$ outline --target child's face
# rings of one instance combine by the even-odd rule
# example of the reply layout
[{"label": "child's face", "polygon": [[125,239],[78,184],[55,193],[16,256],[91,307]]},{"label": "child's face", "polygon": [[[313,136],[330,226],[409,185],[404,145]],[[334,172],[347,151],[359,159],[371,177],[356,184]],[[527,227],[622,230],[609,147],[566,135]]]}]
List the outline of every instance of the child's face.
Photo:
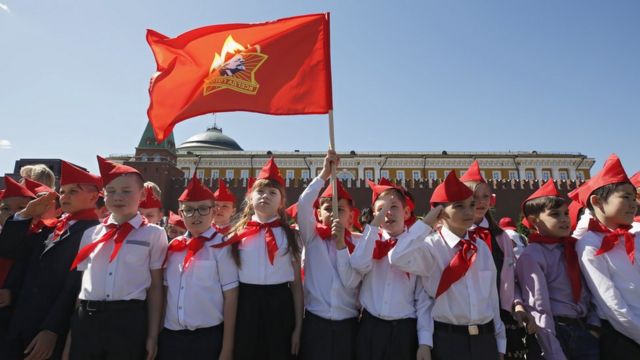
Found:
[{"label": "child's face", "polygon": [[143,216],[147,219],[149,223],[159,225],[163,215],[161,209],[157,208],[153,208],[147,209],[140,208],[139,210],[142,216]]},{"label": "child's face", "polygon": [[467,185],[474,191],[473,200],[475,201],[474,218],[475,222],[481,221],[485,216],[490,207],[491,196],[491,192],[488,184],[484,183],[475,183],[474,181],[473,185]]},{"label": "child's face", "polygon": [[26,208],[31,199],[27,197],[18,196],[14,197],[11,197],[0,200],[0,225],[4,225],[6,219],[18,212]]},{"label": "child's face", "polygon": [[214,208],[215,212],[213,222],[218,225],[226,225],[230,223],[232,217],[235,213],[236,209],[233,202],[227,201],[215,201],[215,206]]},{"label": "child's face", "polygon": [[95,208],[95,204],[98,198],[98,192],[96,188],[89,185],[68,184],[60,187],[60,204],[63,212],[72,214],[85,209]]},{"label": "child's face", "polygon": [[253,190],[251,194],[251,203],[256,213],[265,217],[273,217],[278,215],[278,210],[283,207],[283,199],[279,189],[275,187],[267,186],[263,186]]},{"label": "child's face", "polygon": [[608,199],[600,202],[600,206],[594,207],[599,210],[608,221],[617,225],[629,225],[632,223],[638,207],[636,200],[636,195],[635,188],[630,184],[625,184],[618,186]]},{"label": "child's face", "polygon": [[125,174],[114,179],[105,186],[105,204],[107,208],[113,215],[117,216],[132,215],[137,213],[139,204],[144,195],[144,189],[141,183],[140,179],[136,178],[136,175],[130,174]]},{"label": "child's face", "polygon": [[[341,224],[346,228],[350,228],[352,215],[352,209],[349,201],[345,199],[339,199],[338,204],[338,218]],[[332,225],[332,203],[329,201],[324,201],[317,211],[320,220],[323,225],[328,226]]]},{"label": "child's face", "polygon": [[405,219],[409,216],[410,212],[409,208],[402,203],[397,197],[391,194],[384,194],[377,199],[374,205],[374,211],[376,215],[383,207],[384,202],[390,201],[391,203],[390,207],[385,216],[385,221],[381,224],[381,228],[389,233],[390,236],[396,236],[401,234],[404,230],[405,225],[404,224]]},{"label": "child's face", "polygon": [[185,225],[190,232],[197,235],[201,234],[210,228],[214,216],[213,205],[213,200],[202,200],[200,201],[194,201],[182,202],[180,205],[180,211]]},{"label": "child's face", "polygon": [[465,200],[456,202],[448,203],[444,206],[439,218],[443,221],[444,225],[457,234],[464,234],[467,230],[474,222],[474,218],[476,206],[473,197],[470,197]]},{"label": "child's face", "polygon": [[555,209],[547,209],[539,214],[537,217],[530,217],[529,221],[533,224],[538,232],[542,235],[556,237],[568,237],[571,233],[571,226],[568,207],[567,203]]},{"label": "child's face", "polygon": [[166,230],[169,241],[179,236],[183,235],[186,231],[187,230],[174,225],[168,224]]}]

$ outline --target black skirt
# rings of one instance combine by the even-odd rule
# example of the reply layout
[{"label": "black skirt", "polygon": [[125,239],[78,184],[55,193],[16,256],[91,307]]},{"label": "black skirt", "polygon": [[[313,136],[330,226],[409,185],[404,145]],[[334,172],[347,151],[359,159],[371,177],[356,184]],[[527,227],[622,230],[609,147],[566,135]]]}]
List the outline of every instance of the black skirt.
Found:
[{"label": "black skirt", "polygon": [[257,285],[240,283],[237,313],[234,352],[234,360],[249,360],[260,359],[269,360],[292,359],[291,348],[291,338],[295,324],[295,318],[292,292],[288,283],[273,285]]},{"label": "black skirt", "polygon": [[218,359],[222,348],[223,334],[224,328],[223,323],[215,326],[193,330],[172,330],[165,328],[161,331],[158,341],[158,360],[180,360],[203,359]]}]

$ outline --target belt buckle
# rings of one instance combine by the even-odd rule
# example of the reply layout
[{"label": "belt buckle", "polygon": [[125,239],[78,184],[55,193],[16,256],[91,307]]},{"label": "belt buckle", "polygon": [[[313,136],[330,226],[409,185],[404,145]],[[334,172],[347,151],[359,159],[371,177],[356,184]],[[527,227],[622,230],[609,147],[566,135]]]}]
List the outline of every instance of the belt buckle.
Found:
[{"label": "belt buckle", "polygon": [[469,325],[468,327],[468,331],[469,335],[476,336],[474,335],[479,335],[479,329],[477,325]]},{"label": "belt buckle", "polygon": [[92,309],[91,304],[95,302],[93,301],[87,301],[85,305],[86,310],[90,312],[95,312],[99,310],[97,308],[93,308]]}]

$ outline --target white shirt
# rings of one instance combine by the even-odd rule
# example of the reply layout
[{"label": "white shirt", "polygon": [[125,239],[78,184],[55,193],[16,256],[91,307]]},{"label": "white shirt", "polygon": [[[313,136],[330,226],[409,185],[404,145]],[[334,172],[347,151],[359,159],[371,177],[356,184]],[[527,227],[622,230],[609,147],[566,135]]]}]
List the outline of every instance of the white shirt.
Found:
[{"label": "white shirt", "polygon": [[[151,284],[151,270],[161,269],[163,264],[168,244],[165,230],[155,224],[149,224],[142,226],[143,218],[139,213],[128,221],[134,228],[126,238],[113,262],[108,262],[114,247],[114,241],[110,240],[96,247],[89,257],[78,265],[78,270],[83,271],[82,284],[79,296],[81,300],[107,301],[128,300],[145,300],[147,291]],[[101,224],[94,228],[93,232],[89,231],[85,232],[80,245],[80,249],[92,242],[97,240],[108,230]],[[109,224],[115,223],[111,215],[108,220]]]},{"label": "white shirt", "polygon": [[578,222],[575,229],[572,234],[572,237],[579,239],[588,231],[588,225],[590,221],[593,216],[591,212],[588,208],[584,208],[584,212],[578,221]]},{"label": "white shirt", "polygon": [[610,322],[613,327],[640,345],[640,235],[635,234],[635,264],[632,264],[626,252],[624,240],[621,236],[614,248],[603,254],[596,256],[595,254],[601,246],[603,234],[588,230],[576,244],[576,250],[582,272],[592,294],[592,301],[595,305],[598,316]]},{"label": "white shirt", "polygon": [[[399,244],[389,253],[389,258],[392,264],[401,270],[420,275],[425,289],[431,299],[431,316],[433,320],[454,325],[479,325],[494,321],[496,339],[499,352],[504,354],[506,350],[506,340],[505,329],[500,317],[498,292],[495,285],[497,273],[492,256],[488,247],[483,241],[476,241],[478,249],[475,260],[463,278],[459,279],[437,298],[435,296],[443,272],[459,249],[458,242],[462,239],[452,233],[448,228],[443,227],[440,232],[431,233],[425,239],[415,238],[412,242]],[[434,334],[430,332],[429,339]]]},{"label": "white shirt", "polygon": [[[293,264],[294,258],[288,248],[288,244],[286,235],[282,227],[273,227],[272,231],[275,237],[278,249],[275,255],[273,266],[269,261],[265,237],[266,229],[261,229],[258,234],[244,238],[239,244],[241,264],[239,270],[239,280],[243,283],[258,285],[272,285],[290,282],[294,281],[294,275]],[[260,222],[255,215],[251,220]],[[271,222],[277,219],[276,216],[265,223]]]},{"label": "white shirt", "polygon": [[[357,285],[361,278],[348,264],[349,255],[347,250],[337,252],[335,239],[324,240],[317,234],[313,203],[317,198],[324,184],[324,180],[318,177],[312,181],[301,195],[298,201],[298,209],[297,220],[301,237],[305,246],[304,259],[304,294],[305,308],[317,316],[332,320],[340,320],[357,317],[359,313],[358,290]],[[360,235],[352,234],[352,243],[357,244]],[[338,255],[343,259],[338,266]],[[351,282],[356,282],[353,286],[347,287]],[[339,266],[343,267],[340,271]]]},{"label": "white shirt", "polygon": [[[188,250],[176,252],[169,252],[164,273],[164,284],[167,288],[167,297],[164,327],[173,330],[193,330],[215,326],[223,322],[224,299],[223,292],[238,287],[238,271],[230,253],[230,247],[219,248],[213,248],[212,245],[220,243],[224,240],[222,234],[216,234],[214,238],[204,243],[203,247],[193,256],[186,270],[183,269],[183,262]],[[211,227],[200,236],[209,237],[216,231]]]},{"label": "white shirt", "polygon": [[513,251],[516,258],[517,260],[525,247],[525,245],[521,234],[514,230],[509,229],[505,229],[504,231],[509,237],[513,242],[516,245],[513,247]]}]

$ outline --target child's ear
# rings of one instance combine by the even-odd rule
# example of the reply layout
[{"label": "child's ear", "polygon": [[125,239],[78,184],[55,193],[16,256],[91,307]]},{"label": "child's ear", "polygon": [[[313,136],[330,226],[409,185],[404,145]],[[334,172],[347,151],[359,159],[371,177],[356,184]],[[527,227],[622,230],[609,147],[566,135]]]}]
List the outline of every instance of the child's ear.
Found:
[{"label": "child's ear", "polygon": [[411,214],[411,212],[408,206],[405,206],[404,209],[404,220],[406,220],[410,218]]},{"label": "child's ear", "polygon": [[593,209],[597,208],[601,210],[602,208],[603,202],[601,198],[599,196],[595,195],[591,195],[588,200],[592,205]]}]

